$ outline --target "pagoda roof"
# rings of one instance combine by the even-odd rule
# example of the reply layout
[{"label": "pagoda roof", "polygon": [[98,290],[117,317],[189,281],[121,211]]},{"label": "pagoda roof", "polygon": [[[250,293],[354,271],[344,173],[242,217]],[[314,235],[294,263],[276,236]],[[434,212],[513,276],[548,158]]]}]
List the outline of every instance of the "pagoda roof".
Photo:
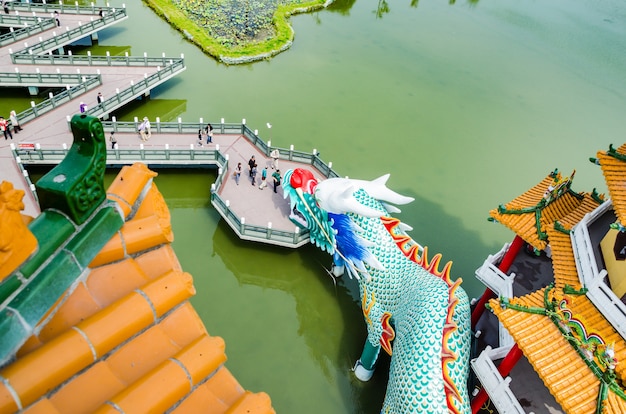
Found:
[{"label": "pagoda roof", "polygon": [[[0,412],[38,412],[55,413],[78,412],[160,412],[183,413],[194,412],[275,414],[268,394],[246,391],[224,365],[226,359],[224,339],[209,334],[189,300],[195,293],[192,276],[183,270],[171,245],[173,235],[168,207],[152,179],[157,175],[142,164],[124,167],[107,190],[98,191],[103,176],[96,176],[105,144],[99,121],[87,116],[82,143],[82,156],[87,152],[89,160],[74,159],[69,166],[64,162],[50,172],[52,179],[44,182],[40,196],[42,214],[33,220],[23,220],[38,242],[38,250],[22,263],[11,261],[11,251],[21,251],[23,242],[29,247],[30,239],[18,231],[9,244],[12,250],[0,258],[0,326]],[[72,198],[70,191],[59,191],[58,182],[70,188],[74,177],[79,185],[72,192],[81,191],[85,171],[97,206],[80,205],[86,198]],[[14,207],[17,195],[7,184],[1,183],[0,208],[10,194]],[[87,151],[90,138],[95,142],[93,153]],[[0,215],[0,224],[6,224],[7,215]]]},{"label": "pagoda roof", "polygon": [[594,161],[600,164],[607,186],[609,194],[613,202],[613,208],[619,222],[622,227],[626,227],[626,187],[624,184],[626,181],[626,143],[615,149],[610,146],[608,151],[598,151],[597,157]]},{"label": "pagoda roof", "polygon": [[538,250],[544,250],[548,243],[547,229],[551,227],[557,221],[566,223],[579,221],[579,216],[593,210],[600,201],[595,195],[576,193],[570,189],[574,173],[569,177],[564,178],[555,170],[533,187],[513,200],[490,211],[490,219],[501,223],[512,230],[524,240]]},{"label": "pagoda roof", "polygon": [[[492,299],[488,305],[511,335],[553,396],[566,412],[591,413],[601,412],[606,413],[626,413],[626,395],[621,379],[626,378],[626,342],[589,299],[579,277],[570,232],[587,214],[595,210],[603,201],[603,197],[594,192],[575,195],[570,190],[560,195],[556,201],[576,201],[559,209],[559,214],[551,213],[552,223],[542,222],[542,231],[546,231],[544,242],[550,244],[554,280],[551,285],[521,297]],[[539,192],[554,179],[550,175],[539,184],[506,207],[512,208],[535,202]],[[614,369],[606,369],[609,358],[605,352],[609,347],[613,350],[616,364]],[[543,210],[547,212],[550,206],[546,206]]]},{"label": "pagoda roof", "polygon": [[[626,344],[585,295],[573,290],[561,290],[550,286],[525,296],[508,300],[504,298],[491,300],[489,304],[492,310],[511,335],[553,396],[566,412],[579,413],[598,413],[598,403],[602,404],[602,413],[626,413],[626,394],[614,377],[624,378],[626,366]],[[614,352],[617,364],[613,372],[606,368],[607,358],[605,351],[609,346],[614,346]]]}]

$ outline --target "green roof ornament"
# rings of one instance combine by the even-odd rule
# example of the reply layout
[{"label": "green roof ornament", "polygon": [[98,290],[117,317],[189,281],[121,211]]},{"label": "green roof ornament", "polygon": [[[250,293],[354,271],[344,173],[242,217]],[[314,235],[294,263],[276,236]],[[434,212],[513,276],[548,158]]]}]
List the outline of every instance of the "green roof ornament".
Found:
[{"label": "green roof ornament", "polygon": [[106,198],[103,178],[106,167],[106,144],[102,124],[98,118],[82,114],[77,114],[72,117],[71,126],[74,141],[64,160],[36,183],[37,192],[39,197],[41,210],[50,209],[56,209],[66,214],[77,224],[82,224]]}]

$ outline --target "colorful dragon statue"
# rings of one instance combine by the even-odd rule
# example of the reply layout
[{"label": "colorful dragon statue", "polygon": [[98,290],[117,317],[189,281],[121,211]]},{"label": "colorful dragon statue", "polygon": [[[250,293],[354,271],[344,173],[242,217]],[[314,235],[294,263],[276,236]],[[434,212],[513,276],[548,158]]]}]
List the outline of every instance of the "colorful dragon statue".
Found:
[{"label": "colorful dragon statue", "polygon": [[283,180],[284,194],[291,202],[291,220],[301,227],[309,230],[311,242],[333,256],[333,274],[338,277],[345,272],[358,280],[364,317],[367,324],[368,336],[360,358],[355,364],[354,371],[358,379],[366,381],[371,378],[381,348],[391,355],[389,381],[381,413],[470,413],[467,380],[469,372],[470,320],[469,302],[466,294],[460,286],[461,280],[452,281],[450,277],[451,261],[439,272],[440,253],[428,260],[426,247],[422,247],[405,233],[410,228],[389,215],[401,211],[392,204],[405,204],[414,200],[394,192],[386,187],[389,174],[372,181],[366,181],[343,178],[330,178],[319,182],[309,170],[295,169],[286,172]]}]

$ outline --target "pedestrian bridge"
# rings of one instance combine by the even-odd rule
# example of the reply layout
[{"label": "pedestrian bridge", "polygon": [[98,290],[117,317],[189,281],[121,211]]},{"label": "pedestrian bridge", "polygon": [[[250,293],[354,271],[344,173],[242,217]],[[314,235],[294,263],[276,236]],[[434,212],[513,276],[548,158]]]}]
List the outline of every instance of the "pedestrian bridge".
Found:
[{"label": "pedestrian bridge", "polygon": [[[292,248],[297,248],[309,242],[309,231],[302,231],[289,220],[289,202],[283,198],[281,186],[274,195],[270,185],[262,191],[246,179],[247,159],[254,154],[260,169],[269,164],[271,150],[278,149],[280,153],[279,167],[284,171],[290,168],[308,168],[319,179],[338,176],[331,164],[321,160],[316,150],[307,152],[271,146],[271,141],[266,142],[244,123],[212,123],[214,130],[213,143],[199,145],[197,131],[207,124],[201,121],[186,123],[181,122],[155,123],[152,129],[152,136],[146,144],[137,137],[138,122],[102,122],[106,137],[115,130],[118,142],[114,149],[107,149],[107,167],[115,168],[140,162],[154,169],[169,168],[210,168],[217,171],[215,182],[211,186],[211,203],[233,230],[241,239]],[[11,145],[11,150],[36,200],[37,198],[35,186],[30,180],[27,168],[34,165],[51,166],[60,163],[68,152],[70,143],[64,143],[57,147],[43,146],[37,143],[23,142]],[[245,166],[239,186],[233,181],[232,172],[239,161]]]}]

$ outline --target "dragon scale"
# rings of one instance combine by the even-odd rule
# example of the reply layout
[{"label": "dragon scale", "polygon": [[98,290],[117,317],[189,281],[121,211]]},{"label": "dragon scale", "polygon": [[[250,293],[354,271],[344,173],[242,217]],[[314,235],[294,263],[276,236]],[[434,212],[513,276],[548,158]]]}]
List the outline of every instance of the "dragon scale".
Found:
[{"label": "dragon scale", "polygon": [[435,255],[429,262],[427,249],[420,246],[405,233],[403,224],[389,215],[398,210],[389,203],[404,204],[413,200],[387,189],[385,185],[388,175],[373,181],[367,181],[333,178],[318,182],[308,170],[298,169],[286,172],[283,186],[285,197],[289,198],[293,212],[290,218],[297,224],[309,230],[312,243],[333,255],[334,273],[338,275],[344,271],[358,279],[363,312],[369,334],[362,354],[355,367],[355,373],[360,379],[369,380],[381,347],[391,355],[389,379],[382,413],[468,413],[470,409],[466,383],[469,372],[470,323],[469,301],[458,280],[453,282],[450,277],[451,262],[439,270],[440,255]]}]

